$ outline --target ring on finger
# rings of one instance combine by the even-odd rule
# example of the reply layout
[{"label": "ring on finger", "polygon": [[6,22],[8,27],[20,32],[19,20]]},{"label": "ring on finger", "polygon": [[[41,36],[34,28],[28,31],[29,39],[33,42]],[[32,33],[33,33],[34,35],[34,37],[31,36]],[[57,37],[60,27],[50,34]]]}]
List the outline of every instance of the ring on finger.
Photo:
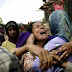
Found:
[{"label": "ring on finger", "polygon": [[68,54],[65,55],[68,56]]}]

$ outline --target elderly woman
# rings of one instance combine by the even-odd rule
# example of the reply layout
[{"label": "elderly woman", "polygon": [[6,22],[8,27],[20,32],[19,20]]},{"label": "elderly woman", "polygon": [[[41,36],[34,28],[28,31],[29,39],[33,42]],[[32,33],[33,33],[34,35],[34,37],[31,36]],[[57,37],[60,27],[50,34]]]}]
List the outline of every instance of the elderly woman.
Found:
[{"label": "elderly woman", "polygon": [[[48,63],[43,65],[43,69],[42,70],[45,70],[46,69],[47,71],[48,67],[50,66],[51,67],[52,66],[52,58],[47,50],[43,49],[44,46],[46,42],[50,40],[49,38],[51,37],[49,36],[49,38],[48,38],[48,32],[47,32],[47,29],[44,27],[41,22],[34,22],[32,24],[30,24],[30,27],[31,29],[28,30],[31,31],[34,34],[34,37],[35,37],[35,41],[34,41],[35,43],[34,43],[35,45],[32,44],[30,45],[30,44],[27,44],[27,45],[23,46],[23,50],[22,47],[21,48],[18,48],[18,50],[15,53],[16,56],[19,56],[21,55],[24,53],[28,50],[29,52],[28,52],[22,56],[22,59],[24,59],[24,70],[26,72],[29,70],[30,71],[31,70],[32,71],[33,62],[34,62],[34,60],[36,60],[39,57],[41,59],[39,61],[40,62],[40,68],[42,66],[43,59],[45,63]],[[38,57],[32,56],[32,53],[38,56]],[[43,50],[44,51],[39,54],[39,52]],[[42,55],[42,57],[40,57]],[[31,53],[28,53],[31,52]],[[26,49],[28,49],[26,50]],[[33,52],[33,51],[35,51]],[[44,55],[46,55],[44,56]],[[42,58],[42,57],[44,57]],[[37,54],[38,54],[38,55]],[[22,61],[21,62],[22,62]],[[39,64],[38,64],[39,65]]]}]

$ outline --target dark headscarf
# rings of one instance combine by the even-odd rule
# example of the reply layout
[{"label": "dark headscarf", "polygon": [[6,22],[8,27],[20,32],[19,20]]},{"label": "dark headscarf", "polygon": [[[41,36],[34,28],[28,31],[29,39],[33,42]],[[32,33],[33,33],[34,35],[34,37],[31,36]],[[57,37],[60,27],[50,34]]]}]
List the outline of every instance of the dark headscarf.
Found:
[{"label": "dark headscarf", "polygon": [[14,26],[15,27],[17,32],[17,36],[19,36],[19,29],[17,23],[14,21],[9,21],[5,26],[6,32],[9,37],[8,30],[8,29],[10,26]]},{"label": "dark headscarf", "polygon": [[[17,40],[19,36],[19,29],[17,23],[14,21],[9,21],[5,26],[6,32],[9,38],[8,40],[11,42],[16,44]],[[16,30],[17,34],[15,39],[11,38],[9,35],[8,31],[9,27],[12,27],[10,26],[14,26]]]}]

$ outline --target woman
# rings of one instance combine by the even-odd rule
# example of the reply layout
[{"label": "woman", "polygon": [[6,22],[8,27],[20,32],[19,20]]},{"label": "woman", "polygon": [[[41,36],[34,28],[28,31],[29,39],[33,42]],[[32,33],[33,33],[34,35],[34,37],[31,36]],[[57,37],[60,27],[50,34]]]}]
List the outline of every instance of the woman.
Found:
[{"label": "woman", "polygon": [[[41,45],[42,48],[44,47],[45,49],[47,49],[48,51],[51,51],[54,50],[54,48],[57,49],[68,40],[66,40],[64,41],[65,40],[57,37],[53,38],[50,42],[48,37],[47,38],[44,38],[44,35],[46,35],[46,31],[44,30],[44,26],[42,26],[42,29],[41,26],[42,24],[40,22],[35,22],[35,23],[31,24],[29,31],[31,30],[31,32],[34,34],[34,38],[35,38],[35,43],[37,46],[40,46]],[[36,67],[38,67],[39,64],[39,60],[36,56],[36,59],[33,61],[33,68],[34,68],[34,71],[37,71],[37,70],[40,71],[40,69]],[[50,69],[48,71],[51,71],[52,72],[52,71],[62,71],[63,69],[59,67],[55,66],[55,69],[53,69],[54,67],[52,67],[52,69]],[[48,43],[48,46],[46,47],[45,43],[46,44],[47,41],[49,41]],[[27,56],[27,58],[31,59],[26,54],[25,56]],[[41,37],[41,40],[38,39]],[[25,63],[26,61],[24,62],[25,64],[27,63]],[[40,31],[41,29],[42,31]],[[44,38],[44,40],[42,38]],[[30,66],[31,64],[29,65]],[[40,37],[38,38],[38,37]],[[57,44],[59,44],[57,45]],[[27,66],[28,67],[28,65]],[[44,31],[43,30],[44,30]],[[40,33],[41,32],[41,33]],[[44,46],[45,45],[45,46]],[[56,46],[55,45],[56,45]],[[55,51],[56,52],[56,51]],[[30,56],[30,55],[29,55]],[[25,57],[26,58],[26,57]],[[26,59],[27,60],[27,59]],[[26,65],[25,65],[26,66]],[[27,68],[26,69],[27,69]]]},{"label": "woman", "polygon": [[[35,58],[34,59],[32,55],[30,55],[30,53],[27,54],[24,54],[23,58],[24,58],[24,69],[25,71],[31,70],[32,71],[32,66],[33,66],[33,69],[35,71],[35,67],[37,67],[36,70],[41,71],[38,67],[39,66],[39,58],[40,58],[40,68],[42,66],[42,63],[44,59],[44,65],[43,65],[43,70],[47,70],[48,69],[48,67],[51,67],[52,66],[52,62],[49,62],[51,60],[52,61],[52,59],[50,54],[48,54],[48,52],[46,52],[47,50],[43,49],[43,46],[45,45],[46,42],[49,41],[48,34],[46,28],[42,25],[42,23],[39,22],[35,22],[31,24],[30,29],[29,31],[31,31],[34,34],[34,37],[35,37],[35,45],[25,45],[25,46],[23,46],[24,47],[18,48],[18,50],[15,53],[16,56],[18,56],[18,57],[21,56],[24,53],[28,51],[36,55],[39,56],[39,58],[37,56],[36,59]],[[53,69],[49,69],[49,71],[54,71]],[[42,58],[43,59],[42,61],[41,58],[42,56],[41,55],[45,56]],[[43,51],[41,54],[39,54],[40,51]],[[62,70],[62,69],[59,69],[59,68],[55,70]],[[44,54],[43,52],[45,52]],[[51,59],[49,60],[49,58]],[[46,64],[46,62],[48,63]],[[37,65],[36,63],[38,63]],[[26,62],[26,61],[28,61]],[[30,65],[28,66],[28,65]],[[43,50],[44,50],[44,51]],[[41,57],[40,57],[41,56]],[[46,57],[46,58],[45,58]],[[29,63],[30,63],[30,64]],[[27,65],[27,66],[26,65]],[[52,68],[53,68],[53,67]],[[57,68],[57,67],[56,67]]]},{"label": "woman", "polygon": [[[33,28],[31,30],[29,29],[29,31],[31,31],[34,34],[34,37],[35,37],[35,45],[32,44],[28,44],[20,48],[18,48],[18,50],[15,53],[16,56],[18,56],[18,57],[21,56],[24,53],[24,55],[22,56],[22,61],[20,61],[24,63],[24,70],[26,72],[29,70],[29,71],[32,71],[33,62],[35,60],[35,57],[32,56],[32,52],[34,55],[37,55],[38,57],[36,57],[37,58],[39,57],[40,58],[40,67],[43,66],[43,69],[42,70],[47,70],[48,69],[48,67],[51,67],[52,66],[52,58],[47,50],[43,49],[43,46],[44,46],[47,40],[49,40],[50,37],[50,35],[48,39],[48,32],[47,32],[47,29],[42,24],[41,22],[35,22],[29,25],[31,25],[30,28]],[[43,65],[41,64],[43,63],[43,59],[45,63],[48,63]],[[29,52],[26,53],[26,54],[25,53],[28,50]],[[38,52],[43,51],[41,53]],[[27,65],[28,63],[29,65]],[[31,52],[31,53],[28,53]],[[32,24],[34,24],[32,25]],[[28,49],[26,50],[26,49]],[[44,57],[42,58],[42,57]],[[33,52],[34,51],[34,52]],[[45,54],[46,54],[46,55]],[[42,56],[41,55],[42,55]],[[40,56],[41,56],[41,57]],[[24,60],[23,60],[24,59]],[[24,62],[23,61],[24,61]],[[28,67],[27,67],[28,66]]]},{"label": "woman", "polygon": [[16,43],[19,36],[19,31],[17,23],[13,21],[9,21],[5,26],[6,32],[8,36],[8,40],[4,41],[2,44],[2,46],[8,49],[9,50],[13,49],[11,48],[16,48]]},{"label": "woman", "polygon": [[[28,36],[31,34],[29,32],[24,32],[24,33],[23,32],[20,34],[20,36],[22,35],[23,36],[23,39],[21,37],[19,37],[19,29],[17,23],[15,21],[10,21],[5,25],[6,33],[8,35],[8,40],[7,40],[3,42],[2,45],[4,47],[11,51],[11,54],[15,48],[22,44],[21,43],[22,41],[26,41],[27,38],[28,38]],[[20,40],[18,40],[18,36]],[[23,40],[21,41],[21,40]],[[18,40],[18,41],[17,40]],[[21,41],[21,42],[20,42]]]},{"label": "woman", "polygon": [[[61,39],[64,39],[65,41],[68,41],[70,43],[68,44],[67,43],[63,45],[61,48],[62,48],[62,51],[61,50],[58,52],[57,53],[64,52],[61,57],[59,58],[60,61],[62,59],[67,56],[67,54],[70,54],[71,51],[72,51],[72,50],[70,46],[71,46],[71,43],[69,41],[71,41],[72,38],[72,25],[71,26],[70,19],[69,19],[69,16],[67,15],[67,13],[61,10],[55,11],[50,15],[50,17],[49,17],[49,22],[50,22],[49,24],[50,24],[51,32],[54,36],[59,36]],[[66,48],[63,50],[64,47]],[[64,51],[65,51],[65,52]]]}]

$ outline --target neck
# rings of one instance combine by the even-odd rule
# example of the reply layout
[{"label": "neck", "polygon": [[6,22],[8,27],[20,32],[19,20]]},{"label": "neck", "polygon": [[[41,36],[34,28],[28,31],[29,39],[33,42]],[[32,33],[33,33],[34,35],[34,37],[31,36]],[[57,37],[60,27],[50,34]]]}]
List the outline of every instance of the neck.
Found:
[{"label": "neck", "polygon": [[13,43],[16,43],[18,38],[19,37],[13,37],[15,38],[9,37],[9,39],[8,40]]},{"label": "neck", "polygon": [[36,45],[43,48],[46,42],[47,41],[43,41],[39,40],[41,41],[36,41]]}]

